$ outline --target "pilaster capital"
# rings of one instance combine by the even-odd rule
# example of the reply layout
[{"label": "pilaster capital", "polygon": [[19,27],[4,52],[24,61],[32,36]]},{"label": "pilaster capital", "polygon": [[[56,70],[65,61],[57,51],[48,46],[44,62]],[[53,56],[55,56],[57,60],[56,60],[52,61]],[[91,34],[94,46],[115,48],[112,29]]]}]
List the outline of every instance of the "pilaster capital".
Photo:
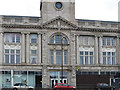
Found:
[{"label": "pilaster capital", "polygon": [[21,34],[30,34],[30,32],[21,32]]}]

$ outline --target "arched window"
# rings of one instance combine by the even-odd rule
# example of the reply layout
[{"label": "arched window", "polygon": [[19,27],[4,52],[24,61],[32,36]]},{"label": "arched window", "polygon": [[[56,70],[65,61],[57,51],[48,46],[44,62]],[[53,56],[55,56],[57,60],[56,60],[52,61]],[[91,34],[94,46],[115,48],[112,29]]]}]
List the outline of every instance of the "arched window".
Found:
[{"label": "arched window", "polygon": [[61,35],[55,35],[51,37],[50,40],[50,44],[68,44],[68,42],[65,36]]}]

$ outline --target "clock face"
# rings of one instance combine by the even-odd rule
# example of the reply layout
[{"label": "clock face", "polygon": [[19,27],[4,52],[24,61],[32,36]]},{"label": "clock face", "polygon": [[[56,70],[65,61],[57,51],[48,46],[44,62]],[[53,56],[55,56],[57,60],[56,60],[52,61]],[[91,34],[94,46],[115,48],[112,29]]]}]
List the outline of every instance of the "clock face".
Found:
[{"label": "clock face", "polygon": [[55,6],[57,9],[61,9],[62,7],[62,3],[61,2],[57,2],[56,1]]}]

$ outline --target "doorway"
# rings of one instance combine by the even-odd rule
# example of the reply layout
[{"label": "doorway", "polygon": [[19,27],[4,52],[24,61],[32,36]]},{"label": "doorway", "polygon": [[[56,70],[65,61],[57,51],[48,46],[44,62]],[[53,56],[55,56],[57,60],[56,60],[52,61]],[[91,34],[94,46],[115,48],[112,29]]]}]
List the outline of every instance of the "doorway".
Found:
[{"label": "doorway", "polygon": [[59,79],[61,80],[55,79],[51,79],[50,82],[51,87],[54,88],[52,87],[58,83],[67,83],[67,79],[61,79],[63,80]]},{"label": "doorway", "polygon": [[36,75],[35,78],[35,87],[41,87],[42,89],[42,75]]}]

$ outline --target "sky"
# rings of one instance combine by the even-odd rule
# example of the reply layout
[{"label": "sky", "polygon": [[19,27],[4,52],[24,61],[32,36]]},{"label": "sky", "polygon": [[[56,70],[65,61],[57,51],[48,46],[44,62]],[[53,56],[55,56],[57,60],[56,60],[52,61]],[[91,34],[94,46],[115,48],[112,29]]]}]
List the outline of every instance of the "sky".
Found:
[{"label": "sky", "polygon": [[[118,21],[118,3],[120,0],[75,0],[75,18],[78,19],[84,19],[95,20],[112,21]],[[40,17],[40,0],[0,0],[0,15],[7,15],[24,16],[35,16]]]}]

